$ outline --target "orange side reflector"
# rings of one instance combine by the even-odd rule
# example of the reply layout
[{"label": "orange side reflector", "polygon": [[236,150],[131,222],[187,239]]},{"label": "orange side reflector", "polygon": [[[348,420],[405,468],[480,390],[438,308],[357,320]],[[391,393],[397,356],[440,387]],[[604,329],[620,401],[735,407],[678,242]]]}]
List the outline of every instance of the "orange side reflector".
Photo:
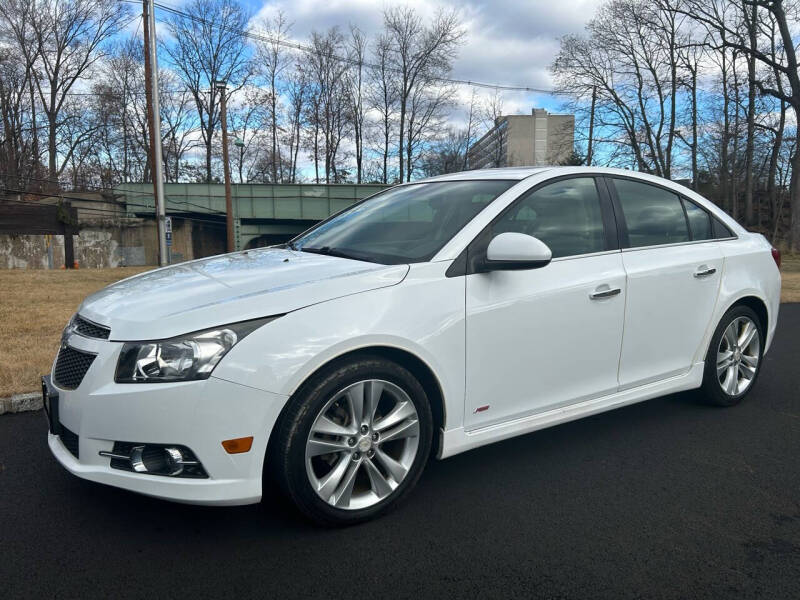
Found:
[{"label": "orange side reflector", "polygon": [[242,453],[246,453],[251,449],[253,441],[253,435],[248,437],[239,438],[222,441],[222,445],[228,454]]}]

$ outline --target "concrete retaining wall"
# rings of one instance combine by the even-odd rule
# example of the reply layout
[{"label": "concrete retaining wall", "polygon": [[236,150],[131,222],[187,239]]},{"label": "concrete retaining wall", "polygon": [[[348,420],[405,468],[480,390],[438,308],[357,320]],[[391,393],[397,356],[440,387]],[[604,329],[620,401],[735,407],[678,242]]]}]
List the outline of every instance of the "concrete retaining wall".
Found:
[{"label": "concrete retaining wall", "polygon": [[[157,264],[157,243],[154,220],[142,220],[127,221],[123,226],[112,221],[81,224],[80,233],[74,237],[75,260],[80,268],[92,268],[151,265]],[[0,235],[0,268],[55,269],[64,267],[64,236],[26,235]],[[171,262],[178,262],[225,252],[224,228],[215,227],[176,218],[173,221],[173,245],[171,249]]]}]

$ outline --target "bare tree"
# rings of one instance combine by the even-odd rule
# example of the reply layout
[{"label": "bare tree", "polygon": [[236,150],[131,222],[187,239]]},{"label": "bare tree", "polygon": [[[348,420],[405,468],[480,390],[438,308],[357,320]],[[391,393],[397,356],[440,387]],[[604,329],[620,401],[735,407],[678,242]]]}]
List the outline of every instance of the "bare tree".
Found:
[{"label": "bare tree", "polygon": [[[7,160],[9,180],[19,189],[23,188],[23,182],[17,177],[23,174],[17,170],[23,155],[23,139],[29,139],[31,157],[35,162],[30,168],[37,170],[40,157],[37,112],[38,99],[35,89],[35,64],[39,57],[39,46],[33,29],[32,18],[33,7],[30,2],[12,2],[0,6],[0,38],[5,46],[2,56],[3,80],[3,107],[5,138],[3,152]],[[22,128],[22,120],[27,120],[27,130]],[[26,180],[34,175],[32,171],[27,174]],[[29,112],[29,116],[22,113]]]},{"label": "bare tree", "polygon": [[97,94],[93,109],[102,115],[98,135],[102,138],[99,145],[104,149],[109,165],[105,171],[107,175],[107,184],[111,186],[117,183],[138,180],[141,176],[141,169],[146,149],[140,146],[136,130],[137,117],[134,113],[139,109],[139,100],[144,90],[143,51],[141,40],[134,36],[130,36],[113,45],[96,78],[92,90]]},{"label": "bare tree", "polygon": [[407,125],[409,109],[416,98],[418,104],[423,94],[421,89],[439,80],[450,72],[459,44],[463,38],[464,33],[456,13],[440,11],[429,26],[424,25],[420,16],[409,7],[396,7],[384,10],[384,34],[388,42],[388,54],[390,70],[396,74],[399,100],[399,132],[398,145],[400,181],[409,180],[413,167],[413,148],[409,148],[408,141],[418,137]]},{"label": "bare tree", "polygon": [[469,146],[469,138],[468,129],[459,129],[449,128],[446,135],[430,144],[420,158],[420,169],[426,177],[462,171]]},{"label": "bare tree", "polygon": [[296,65],[287,82],[287,97],[288,101],[287,114],[287,125],[288,133],[286,137],[289,159],[289,173],[288,182],[293,183],[297,182],[297,168],[299,151],[302,141],[303,117],[304,113],[303,109],[307,99],[308,89],[308,84],[304,70]]},{"label": "bare tree", "polygon": [[485,100],[480,108],[480,116],[483,126],[486,131],[496,127],[495,137],[495,141],[488,151],[489,164],[493,167],[501,167],[506,166],[507,156],[507,139],[508,135],[507,124],[502,121],[504,103],[503,98],[499,91],[495,90],[493,94]]},{"label": "bare tree", "polygon": [[282,175],[283,169],[280,159],[273,154],[277,145],[273,145],[271,128],[273,124],[271,98],[271,91],[255,88],[246,90],[243,98],[232,107],[229,107],[229,127],[237,147],[231,149],[232,162],[240,183],[257,179],[263,181],[278,182],[271,177]]},{"label": "bare tree", "polygon": [[405,151],[406,181],[411,181],[416,164],[416,160],[429,144],[441,138],[441,132],[446,130],[445,117],[445,109],[452,104],[453,90],[451,86],[437,84],[431,81],[428,85],[415,87],[407,102],[406,132],[404,149]]},{"label": "bare tree", "polygon": [[387,35],[383,34],[376,39],[373,50],[373,65],[370,70],[370,85],[368,93],[368,100],[370,108],[378,114],[379,118],[376,125],[378,144],[378,151],[381,156],[381,176],[380,181],[385,184],[389,182],[389,169],[390,141],[395,134],[395,121],[399,106],[399,92],[392,69],[390,61],[391,41]]},{"label": "bare tree", "polygon": [[257,47],[258,67],[267,83],[269,91],[271,145],[272,162],[271,167],[271,177],[273,182],[282,181],[285,177],[281,171],[281,160],[279,140],[279,116],[282,112],[280,106],[281,86],[283,73],[290,64],[291,60],[284,48],[283,44],[290,34],[290,27],[283,12],[279,11],[274,17],[263,20],[260,27],[263,35],[259,40]]},{"label": "bare tree", "polygon": [[37,175],[39,159],[35,143],[37,134],[32,119],[33,109],[28,92],[28,85],[32,78],[31,70],[25,67],[25,61],[13,52],[13,48],[1,48],[0,53],[0,179],[8,188],[16,190],[25,189]]},{"label": "bare tree", "polygon": [[198,115],[200,133],[206,150],[205,163],[206,181],[212,181],[213,144],[219,120],[219,93],[214,84],[215,81],[226,81],[229,94],[233,95],[246,84],[251,75],[249,49],[242,34],[247,27],[248,15],[235,0],[193,0],[182,9],[190,16],[171,15],[166,23],[172,38],[163,47],[175,70],[192,95]]},{"label": "bare tree", "polygon": [[366,117],[366,112],[364,100],[365,92],[365,60],[367,49],[367,40],[365,34],[356,27],[351,25],[347,48],[349,61],[351,65],[345,74],[345,82],[349,103],[350,119],[352,123],[353,139],[355,147],[356,173],[356,183],[360,184],[362,180],[364,149],[364,132]]},{"label": "bare tree", "polygon": [[159,73],[159,81],[162,145],[166,179],[171,182],[179,182],[181,175],[181,166],[185,155],[195,144],[192,134],[193,116],[193,100],[191,92],[184,87],[180,80],[173,72],[162,69]]},{"label": "bare tree", "polygon": [[[745,159],[745,224],[752,225],[754,221],[753,195],[754,191],[754,159],[756,104],[756,60],[754,54],[750,53],[747,55],[748,77],[748,87],[747,124]],[[758,17],[757,6],[748,4],[745,0],[742,4],[742,18],[750,47],[758,47],[757,41],[758,27],[757,23]]]},{"label": "bare tree", "polygon": [[638,169],[667,177],[672,175],[675,141],[679,127],[678,98],[681,70],[680,49],[686,43],[683,22],[687,18],[677,10],[683,0],[658,0],[655,4],[634,0],[612,0],[603,5],[587,26],[588,36],[567,36],[562,40],[561,49],[552,67],[559,89],[580,101],[593,97],[595,101],[595,123],[617,144],[625,145]]},{"label": "bare tree", "polygon": [[332,27],[324,33],[312,32],[310,44],[313,49],[307,56],[306,74],[309,87],[310,110],[309,115],[313,129],[313,135],[311,147],[315,164],[316,182],[320,182],[319,167],[321,153],[324,153],[324,183],[338,182],[342,177],[338,169],[339,150],[344,132],[347,102],[343,79],[348,65],[341,59],[344,49],[344,38],[338,27]]},{"label": "bare tree", "polygon": [[468,111],[467,125],[465,133],[465,141],[466,147],[463,154],[463,160],[461,170],[467,170],[469,167],[469,150],[475,140],[474,141],[478,116],[477,113],[477,95],[474,89],[471,92],[470,101]]},{"label": "bare tree", "polygon": [[[782,50],[782,55],[777,57],[766,47],[759,42],[760,35],[742,36],[738,24],[725,17],[731,0],[689,0],[686,12],[699,22],[718,32],[722,45],[735,50],[755,59],[759,65],[771,72],[773,82],[780,79],[781,87],[757,79],[754,84],[759,91],[791,106],[795,114],[795,120],[800,122],[800,73],[798,69],[797,44],[798,32],[796,19],[786,11],[796,11],[795,5],[779,0],[741,0],[741,6],[752,24],[765,36],[777,32],[777,44]],[[800,252],[800,153],[795,152],[792,158],[790,186],[791,210],[790,243],[792,250]]]},{"label": "bare tree", "polygon": [[677,127],[676,135],[686,146],[690,153],[690,163],[692,183],[692,188],[696,191],[698,190],[699,172],[698,167],[699,125],[698,77],[700,70],[700,62],[704,55],[704,49],[701,43],[692,39],[688,39],[681,46],[678,53],[678,60],[681,65],[681,70],[683,74],[680,78],[680,84],[688,94],[688,134]]},{"label": "bare tree", "polygon": [[[103,44],[120,30],[128,18],[128,7],[112,0],[67,0],[39,3],[34,0],[8,0],[0,4],[0,12],[26,56],[27,63],[36,65],[34,81],[48,124],[48,170],[51,188],[58,188],[58,179],[76,148],[74,144],[59,148],[59,130],[64,124],[63,110],[70,94],[77,82],[87,77],[95,63],[103,56]],[[62,141],[79,143],[81,137],[61,136]],[[59,157],[63,157],[59,167]]]}]

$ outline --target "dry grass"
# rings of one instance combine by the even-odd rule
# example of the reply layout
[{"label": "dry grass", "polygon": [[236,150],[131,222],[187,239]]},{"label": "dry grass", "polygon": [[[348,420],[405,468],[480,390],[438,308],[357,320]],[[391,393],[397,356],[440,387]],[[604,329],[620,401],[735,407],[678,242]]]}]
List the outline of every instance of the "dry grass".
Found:
[{"label": "dry grass", "polygon": [[793,255],[785,254],[782,258],[782,285],[781,302],[800,302],[800,255],[795,254]]},{"label": "dry grass", "polygon": [[[0,378],[0,397],[38,390],[40,374],[48,372],[57,351],[62,329],[81,301],[89,294],[115,281],[146,270],[150,267],[126,267],[111,269],[88,269],[72,271],[22,270],[0,270]],[[783,256],[782,273],[782,302],[800,302],[800,255],[787,255]]]},{"label": "dry grass", "polygon": [[82,300],[88,295],[113,282],[151,268],[147,267],[125,267],[121,268],[69,270],[0,270],[0,397],[39,390],[39,375],[49,372],[53,360],[57,352],[61,331]]}]

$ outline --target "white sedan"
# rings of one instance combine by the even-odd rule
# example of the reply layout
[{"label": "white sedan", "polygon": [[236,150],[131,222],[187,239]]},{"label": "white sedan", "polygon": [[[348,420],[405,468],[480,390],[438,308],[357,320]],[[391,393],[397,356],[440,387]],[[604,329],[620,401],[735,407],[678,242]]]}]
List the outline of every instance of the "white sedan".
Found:
[{"label": "white sedan", "polygon": [[575,167],[484,170],[448,175],[394,187],[344,210],[282,246],[233,253],[155,270],[121,281],[85,299],[66,329],[50,376],[42,378],[51,450],[63,466],[78,477],[161,498],[188,503],[233,505],[259,502],[265,486],[278,485],[308,517],[327,524],[350,524],[387,512],[413,489],[431,453],[442,459],[489,443],[669,393],[698,388],[712,404],[734,406],[752,389],[776,328],[780,294],[779,255],[761,235],[748,232],[710,202],[677,183],[629,171]]}]

